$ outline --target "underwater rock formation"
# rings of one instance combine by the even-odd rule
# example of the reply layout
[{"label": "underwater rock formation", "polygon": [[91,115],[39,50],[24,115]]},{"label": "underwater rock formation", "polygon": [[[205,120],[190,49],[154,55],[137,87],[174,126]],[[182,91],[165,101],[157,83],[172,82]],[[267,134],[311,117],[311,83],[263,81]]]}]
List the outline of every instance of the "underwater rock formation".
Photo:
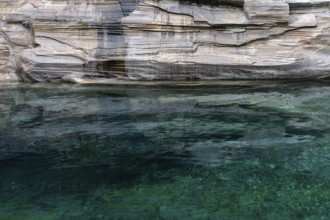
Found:
[{"label": "underwater rock formation", "polygon": [[269,79],[292,78],[327,78],[330,74],[330,0],[158,0],[115,0],[111,1],[99,0],[0,0],[0,81],[36,81],[47,82],[68,81],[77,83],[100,82],[114,82],[120,80],[174,80],[197,79]]}]

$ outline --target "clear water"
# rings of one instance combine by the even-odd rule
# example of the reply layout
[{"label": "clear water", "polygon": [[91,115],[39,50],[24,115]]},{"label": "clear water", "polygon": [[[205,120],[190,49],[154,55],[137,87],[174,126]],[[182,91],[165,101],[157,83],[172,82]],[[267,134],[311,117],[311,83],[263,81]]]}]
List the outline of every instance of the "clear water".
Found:
[{"label": "clear water", "polygon": [[181,84],[177,83],[154,86],[148,85],[98,86],[52,85],[39,84],[25,85],[2,85],[0,91],[0,219],[37,219],[181,219],[330,219],[330,84],[326,82],[260,82],[237,82]]}]

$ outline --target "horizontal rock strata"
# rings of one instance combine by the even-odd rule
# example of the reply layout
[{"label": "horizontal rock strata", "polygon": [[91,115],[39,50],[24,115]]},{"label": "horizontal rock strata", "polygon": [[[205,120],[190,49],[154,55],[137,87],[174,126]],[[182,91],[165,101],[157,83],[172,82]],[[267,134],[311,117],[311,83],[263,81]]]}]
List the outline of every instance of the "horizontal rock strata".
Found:
[{"label": "horizontal rock strata", "polygon": [[0,81],[35,81],[50,82],[67,81],[81,83],[123,80],[170,80],[193,79],[262,79],[295,78],[328,78],[330,74],[330,42],[329,38],[330,28],[330,0],[171,0],[115,0],[111,1],[91,0],[16,0],[12,1],[0,0]]}]

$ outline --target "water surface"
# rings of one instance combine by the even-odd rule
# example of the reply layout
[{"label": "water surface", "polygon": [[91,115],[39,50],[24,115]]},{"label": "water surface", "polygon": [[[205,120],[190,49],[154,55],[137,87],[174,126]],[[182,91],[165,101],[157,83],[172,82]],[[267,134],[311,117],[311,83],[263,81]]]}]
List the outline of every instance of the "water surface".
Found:
[{"label": "water surface", "polygon": [[265,81],[249,82],[236,81],[217,83],[169,83],[150,85],[91,86],[35,84],[21,85],[1,85],[0,94],[0,219],[190,219],[328,219],[330,215],[330,84],[326,82],[269,82]]}]

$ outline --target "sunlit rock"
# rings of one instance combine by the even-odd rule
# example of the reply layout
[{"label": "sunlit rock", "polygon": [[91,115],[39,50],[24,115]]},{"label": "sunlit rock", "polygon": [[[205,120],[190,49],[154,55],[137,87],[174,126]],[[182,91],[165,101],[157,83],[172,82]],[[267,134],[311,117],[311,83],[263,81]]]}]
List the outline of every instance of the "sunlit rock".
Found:
[{"label": "sunlit rock", "polygon": [[283,22],[287,22],[289,18],[289,6],[286,2],[285,0],[244,0],[244,10],[247,14],[249,18],[252,22],[256,22],[261,24],[270,23]]},{"label": "sunlit rock", "polygon": [[103,82],[123,80],[167,80],[190,79],[268,79],[291,78],[328,78],[330,70],[329,47],[329,37],[330,19],[329,0],[199,0],[120,0],[108,1],[42,0],[14,1],[0,0],[1,25],[0,30],[0,80],[45,81],[52,82],[66,81],[78,83]]},{"label": "sunlit rock", "polygon": [[315,15],[313,14],[305,14],[301,15],[293,15],[290,17],[289,26],[290,27],[313,27],[317,25],[317,20]]}]

